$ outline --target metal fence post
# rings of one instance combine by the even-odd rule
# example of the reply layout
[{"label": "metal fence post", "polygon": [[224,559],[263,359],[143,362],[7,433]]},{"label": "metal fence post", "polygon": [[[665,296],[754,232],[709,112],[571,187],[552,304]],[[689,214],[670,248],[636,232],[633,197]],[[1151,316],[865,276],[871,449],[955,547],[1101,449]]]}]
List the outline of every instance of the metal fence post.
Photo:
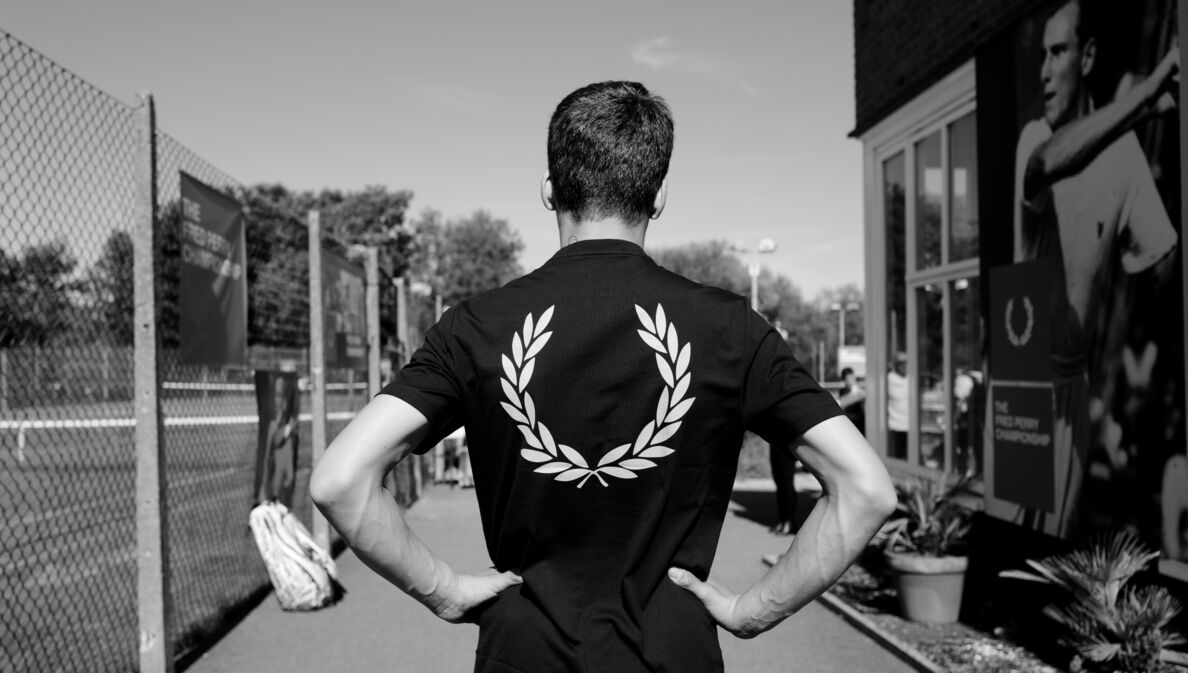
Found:
[{"label": "metal fence post", "polygon": [[381,347],[380,330],[379,261],[377,247],[368,247],[366,257],[366,305],[368,356],[368,401],[378,394],[380,389],[380,351]]},{"label": "metal fence post", "polygon": [[137,111],[138,138],[135,159],[136,195],[133,226],[134,308],[134,389],[135,439],[137,458],[136,489],[139,651],[139,670],[145,673],[172,672],[173,654],[170,639],[171,614],[167,532],[167,514],[164,510],[164,458],[162,413],[160,403],[160,356],[158,338],[154,264],[156,204],[156,137],[154,105],[151,93],[140,93]]},{"label": "metal fence post", "polygon": [[394,363],[393,369],[397,369],[405,363],[407,354],[408,342],[407,315],[407,286],[404,277],[398,277],[394,280],[397,296],[397,314],[396,319],[398,363]]},{"label": "metal fence post", "polygon": [[107,345],[100,346],[102,355],[102,366],[101,389],[102,401],[108,401],[110,394],[111,366],[111,347]]},{"label": "metal fence post", "polygon": [[7,349],[0,349],[0,415],[7,416],[9,411],[8,394],[9,389],[8,372],[9,368],[8,363],[8,354]]},{"label": "metal fence post", "polygon": [[[312,465],[316,466],[323,455],[327,442],[326,413],[326,387],[322,259],[320,213],[316,210],[311,210],[308,215],[310,340],[311,428]],[[315,541],[327,551],[330,547],[328,523],[315,506],[312,510],[312,533]]]},{"label": "metal fence post", "polygon": [[[394,280],[397,296],[396,336],[397,340],[397,362],[393,362],[393,374],[407,362],[410,350],[407,320],[407,285],[404,277],[398,277]],[[422,455],[413,453],[412,460],[412,486],[411,502],[418,500],[422,492]]]},{"label": "metal fence post", "polygon": [[35,404],[44,404],[45,384],[44,386],[45,377],[42,371],[42,365],[41,350],[39,346],[34,346],[26,351],[32,355],[33,368],[33,376],[30,382],[33,388],[33,394],[30,399],[35,401]]}]

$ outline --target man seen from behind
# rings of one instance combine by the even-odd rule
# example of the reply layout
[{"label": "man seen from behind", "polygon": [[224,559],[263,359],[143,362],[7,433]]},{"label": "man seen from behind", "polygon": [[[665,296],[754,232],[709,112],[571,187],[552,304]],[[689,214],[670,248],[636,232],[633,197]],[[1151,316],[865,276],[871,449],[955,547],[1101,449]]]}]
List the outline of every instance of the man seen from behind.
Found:
[{"label": "man seen from behind", "polygon": [[[821,389],[775,330],[740,296],[689,281],[657,266],[642,249],[649,220],[659,217],[665,205],[674,126],[667,103],[636,82],[601,82],[573,91],[557,105],[548,129],[548,172],[540,187],[545,206],[556,213],[561,249],[539,269],[492,292],[465,301],[446,312],[406,367],[334,440],[312,475],[311,496],[363,562],[445,620],[479,624],[475,671],[699,672],[723,670],[717,627],[747,639],[772,628],[828,588],[866,545],[895,504],[894,490],[882,463],[826,391]],[[757,583],[737,594],[708,578],[747,429],[774,444],[789,443],[825,490],[788,549]],[[465,427],[486,544],[496,572],[470,575],[456,570],[413,535],[383,481],[385,472],[412,453],[426,450],[460,425]]]}]

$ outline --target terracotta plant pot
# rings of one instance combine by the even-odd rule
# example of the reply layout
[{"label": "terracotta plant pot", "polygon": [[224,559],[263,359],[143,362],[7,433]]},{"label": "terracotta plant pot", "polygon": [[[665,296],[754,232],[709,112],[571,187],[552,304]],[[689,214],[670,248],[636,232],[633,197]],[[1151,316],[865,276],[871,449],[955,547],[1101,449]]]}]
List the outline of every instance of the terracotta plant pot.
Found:
[{"label": "terracotta plant pot", "polygon": [[885,556],[888,567],[894,571],[899,604],[904,617],[916,622],[949,623],[957,621],[960,609],[968,558],[964,556],[935,557],[896,552],[886,552]]}]

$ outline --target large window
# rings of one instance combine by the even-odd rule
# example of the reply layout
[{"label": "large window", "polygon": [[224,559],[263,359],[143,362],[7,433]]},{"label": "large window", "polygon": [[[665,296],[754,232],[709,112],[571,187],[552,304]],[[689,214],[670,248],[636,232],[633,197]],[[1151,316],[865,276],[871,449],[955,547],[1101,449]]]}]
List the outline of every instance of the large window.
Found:
[{"label": "large window", "polygon": [[873,387],[880,391],[867,410],[878,418],[867,427],[879,431],[875,443],[891,466],[910,473],[981,474],[984,407],[983,340],[980,305],[978,195],[975,97],[971,67],[906,107],[866,139],[870,174],[880,192],[870,200],[873,212],[867,228],[877,260],[867,262],[873,278],[881,279],[881,287],[870,287],[868,295],[879,300],[874,326],[879,352],[871,360],[885,367],[886,376]]},{"label": "large window", "polygon": [[906,229],[905,211],[906,193],[905,159],[902,150],[883,162],[883,208],[886,237],[885,320],[887,336],[886,351],[891,359],[884,396],[886,410],[886,454],[892,458],[907,460],[909,417],[906,344],[907,331],[906,326],[905,263]]}]

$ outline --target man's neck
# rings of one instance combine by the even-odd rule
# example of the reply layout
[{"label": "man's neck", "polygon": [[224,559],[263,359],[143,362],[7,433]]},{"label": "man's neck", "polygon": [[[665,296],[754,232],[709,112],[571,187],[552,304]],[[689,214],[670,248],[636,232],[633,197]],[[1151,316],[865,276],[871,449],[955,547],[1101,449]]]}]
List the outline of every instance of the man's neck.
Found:
[{"label": "man's neck", "polygon": [[561,247],[583,240],[614,239],[623,240],[634,243],[643,248],[647,227],[646,223],[633,226],[629,225],[617,218],[577,221],[567,213],[557,215]]}]

